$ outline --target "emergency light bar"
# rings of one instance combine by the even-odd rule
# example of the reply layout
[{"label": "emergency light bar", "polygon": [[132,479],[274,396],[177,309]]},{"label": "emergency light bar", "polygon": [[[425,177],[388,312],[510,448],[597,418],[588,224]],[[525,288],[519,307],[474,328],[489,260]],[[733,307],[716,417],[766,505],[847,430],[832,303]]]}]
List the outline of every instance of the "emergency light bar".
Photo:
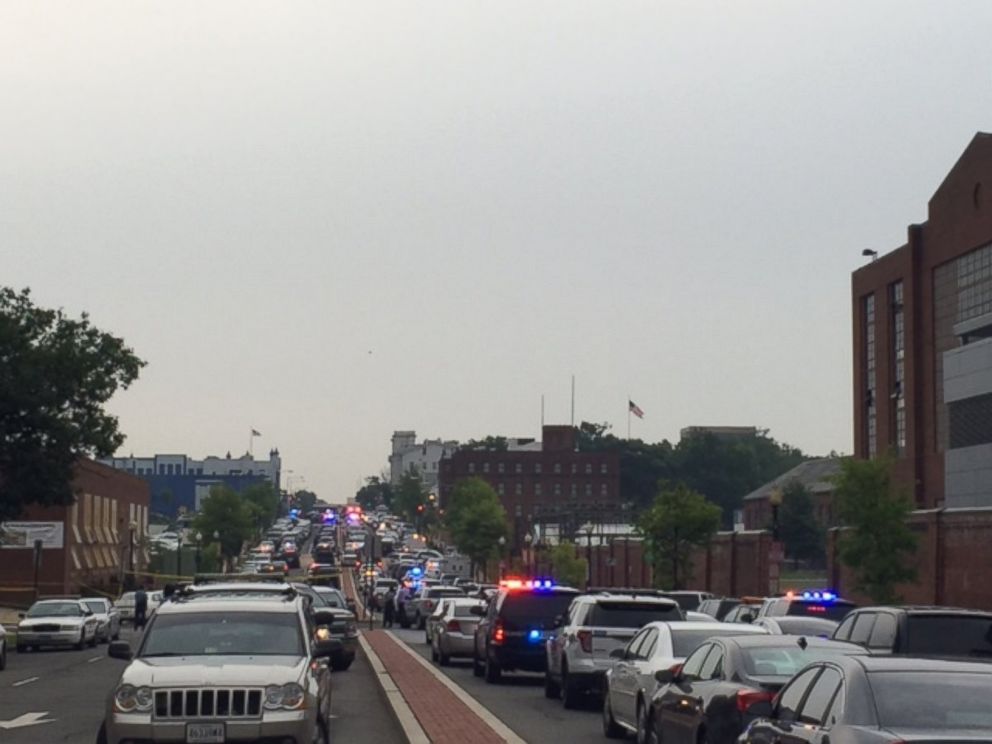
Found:
[{"label": "emergency light bar", "polygon": [[520,579],[512,578],[499,581],[500,588],[504,588],[510,590],[518,589],[531,590],[545,590],[553,588],[555,585],[551,579]]}]

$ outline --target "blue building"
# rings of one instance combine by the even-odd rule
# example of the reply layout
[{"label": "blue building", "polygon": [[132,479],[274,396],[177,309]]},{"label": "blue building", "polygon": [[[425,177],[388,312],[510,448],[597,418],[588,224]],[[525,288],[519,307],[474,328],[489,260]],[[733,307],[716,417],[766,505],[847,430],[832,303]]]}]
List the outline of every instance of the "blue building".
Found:
[{"label": "blue building", "polygon": [[267,460],[257,460],[249,453],[234,459],[229,452],[223,457],[208,456],[202,460],[195,460],[186,455],[156,455],[148,457],[105,458],[101,463],[146,479],[151,491],[151,513],[173,518],[180,514],[199,511],[201,503],[208,495],[213,486],[223,484],[240,493],[254,484],[269,483],[278,491],[280,487],[281,460],[278,449],[272,449]]}]

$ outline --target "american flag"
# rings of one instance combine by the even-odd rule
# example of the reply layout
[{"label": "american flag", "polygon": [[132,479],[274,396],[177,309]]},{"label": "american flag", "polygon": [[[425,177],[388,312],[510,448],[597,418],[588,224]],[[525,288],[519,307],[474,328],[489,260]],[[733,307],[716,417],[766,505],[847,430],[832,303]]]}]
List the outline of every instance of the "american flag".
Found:
[{"label": "american flag", "polygon": [[643,410],[638,406],[633,401],[629,400],[629,411],[639,418],[643,418],[644,414]]}]

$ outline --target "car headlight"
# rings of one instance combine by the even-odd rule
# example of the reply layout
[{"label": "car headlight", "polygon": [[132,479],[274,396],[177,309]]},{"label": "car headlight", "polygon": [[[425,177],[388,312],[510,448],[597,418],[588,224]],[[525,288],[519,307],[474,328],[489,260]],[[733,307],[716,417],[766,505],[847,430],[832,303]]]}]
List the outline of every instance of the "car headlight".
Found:
[{"label": "car headlight", "polygon": [[146,686],[136,687],[129,684],[124,684],[119,687],[115,693],[114,699],[116,708],[122,712],[143,711],[147,711],[151,709],[153,698],[152,692],[150,688]]},{"label": "car headlight", "polygon": [[296,683],[290,683],[285,685],[279,686],[274,685],[266,687],[265,692],[265,707],[268,709],[297,709],[302,707],[305,700],[305,693],[302,687]]}]

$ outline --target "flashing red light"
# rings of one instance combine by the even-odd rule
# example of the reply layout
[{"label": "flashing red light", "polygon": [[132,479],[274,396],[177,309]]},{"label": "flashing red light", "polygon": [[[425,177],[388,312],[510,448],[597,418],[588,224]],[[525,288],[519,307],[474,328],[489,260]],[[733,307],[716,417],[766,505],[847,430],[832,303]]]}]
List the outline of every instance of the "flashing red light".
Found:
[{"label": "flashing red light", "polygon": [[816,614],[824,614],[827,612],[827,608],[823,606],[819,605],[806,605],[806,612]]},{"label": "flashing red light", "polygon": [[576,634],[581,646],[582,651],[588,654],[592,654],[592,631],[586,630],[580,630]]},{"label": "flashing red light", "polygon": [[446,629],[450,632],[455,632],[460,633],[461,629],[460,622],[456,620],[449,620],[446,625]]},{"label": "flashing red light", "polygon": [[502,645],[506,639],[505,630],[501,621],[497,621],[494,628],[492,643],[496,645]]},{"label": "flashing red light", "polygon": [[760,702],[771,702],[775,696],[774,693],[766,691],[749,689],[746,689],[737,691],[736,700],[737,708],[740,713],[746,713],[751,706]]}]

